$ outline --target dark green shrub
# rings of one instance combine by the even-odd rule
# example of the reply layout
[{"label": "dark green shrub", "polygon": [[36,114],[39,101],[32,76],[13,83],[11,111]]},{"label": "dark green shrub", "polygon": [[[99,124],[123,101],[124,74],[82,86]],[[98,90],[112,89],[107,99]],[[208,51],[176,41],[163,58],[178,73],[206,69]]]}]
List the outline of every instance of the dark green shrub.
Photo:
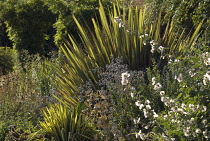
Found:
[{"label": "dark green shrub", "polygon": [[0,19],[0,46],[11,47],[12,45],[11,41],[10,41],[8,36],[7,35],[6,29],[6,25],[2,19]]},{"label": "dark green shrub", "polygon": [[[68,33],[69,33],[73,34],[76,39],[79,40],[79,35],[77,34],[78,30],[72,16],[73,13],[77,18],[77,19],[83,23],[83,25],[89,25],[89,27],[93,27],[91,19],[92,18],[97,16],[98,10],[99,5],[98,0],[79,0],[81,1],[75,0],[70,1],[66,0],[44,0],[45,3],[53,13],[57,15],[57,20],[53,25],[53,26],[56,30],[56,34],[54,36],[54,40],[56,44],[58,46],[62,44],[65,39],[68,39]],[[109,0],[104,0],[103,3],[105,8],[108,8],[111,4]]]},{"label": "dark green shrub", "polygon": [[15,64],[15,61],[14,61],[16,54],[14,50],[9,48],[1,47],[0,48],[0,75],[4,75],[10,72],[12,72]]},{"label": "dark green shrub", "polygon": [[41,0],[29,0],[25,1],[19,0],[17,1],[8,1],[0,3],[1,7],[2,7],[0,11],[0,17],[6,24],[8,35],[10,39],[13,43],[13,47],[20,51],[25,50],[23,49],[28,50],[30,54],[34,54],[38,53],[43,55],[45,53],[44,50],[45,42],[49,39],[49,35],[47,33],[50,29],[50,28],[55,21],[55,17],[53,13],[49,10],[47,6],[45,6],[43,1]]}]

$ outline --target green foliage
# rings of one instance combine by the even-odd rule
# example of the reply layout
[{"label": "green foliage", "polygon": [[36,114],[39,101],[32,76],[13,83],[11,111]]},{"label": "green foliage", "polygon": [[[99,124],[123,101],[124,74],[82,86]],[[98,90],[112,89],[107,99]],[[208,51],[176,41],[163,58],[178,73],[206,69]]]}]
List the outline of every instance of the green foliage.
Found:
[{"label": "green foliage", "polygon": [[187,34],[193,29],[203,20],[205,21],[202,27],[202,30],[207,32],[208,34],[209,32],[209,28],[208,28],[210,24],[209,25],[210,20],[209,17],[210,17],[209,13],[210,13],[209,9],[210,5],[208,1],[204,0],[159,0],[145,0],[145,1],[153,10],[153,14],[156,15],[157,9],[162,9],[164,18],[168,21],[168,19],[173,19],[177,28],[184,29],[186,30],[186,34]]},{"label": "green foliage", "polygon": [[[171,139],[180,140],[205,140],[205,138],[209,138],[208,134],[209,128],[209,124],[205,123],[206,119],[208,122],[209,108],[209,93],[208,95],[209,87],[208,76],[209,66],[208,61],[209,56],[207,50],[200,50],[201,46],[192,51],[185,50],[181,56],[175,57],[172,55],[169,56],[169,60],[168,64],[161,75],[155,75],[154,71],[149,73],[149,77],[151,89],[154,89],[158,81],[161,85],[161,88],[150,93],[159,97],[159,101],[162,101],[164,105],[163,111],[159,111],[157,121],[154,126],[151,132],[153,134],[149,137],[159,138],[165,140]],[[148,134],[147,130],[145,135]]]},{"label": "green foliage", "polygon": [[[24,70],[16,63],[16,71],[0,77],[0,118],[1,126],[0,131],[1,139],[3,140],[8,132],[8,125],[14,125],[19,128],[21,128],[31,134],[38,130],[38,120],[42,119],[41,111],[40,110],[48,104],[46,103],[52,103],[56,100],[52,98],[52,94],[56,94],[56,91],[51,83],[53,77],[53,73],[51,69],[47,68],[46,62],[43,62],[39,56],[31,56],[27,53],[25,53],[25,63]],[[24,55],[23,51],[21,55]]]},{"label": "green foliage", "polygon": [[[76,17],[74,17],[79,32],[81,43],[77,42],[72,35],[69,35],[70,42],[61,47],[61,57],[65,60],[58,62],[58,66],[54,66],[58,77],[56,82],[60,84],[58,87],[63,100],[66,104],[75,104],[78,100],[77,92],[80,85],[84,84],[88,81],[92,85],[94,90],[98,88],[97,82],[100,76],[93,70],[99,67],[103,68],[110,63],[111,57],[123,57],[123,61],[128,65],[130,70],[137,70],[144,69],[152,64],[152,58],[155,58],[159,62],[161,53],[174,52],[175,50],[178,55],[185,48],[189,46],[192,48],[197,38],[200,27],[202,23],[199,24],[192,36],[183,37],[185,36],[183,34],[179,35],[173,25],[173,22],[168,22],[164,32],[161,32],[161,11],[153,22],[153,18],[147,18],[148,15],[152,14],[150,10],[145,7],[131,7],[121,9],[121,6],[117,4],[113,4],[113,8],[109,12],[109,17],[106,16],[102,3],[100,3],[99,14],[101,19],[91,19],[94,26],[94,32],[89,30],[80,24]],[[166,48],[164,52],[160,51],[160,45]],[[62,57],[63,54],[66,57]]]},{"label": "green foliage", "polygon": [[4,22],[3,22],[1,18],[0,19],[0,46],[9,47],[13,46],[12,45],[11,41],[10,41],[8,36],[7,35],[6,30],[6,26]]},{"label": "green foliage", "polygon": [[[25,51],[20,52],[19,58],[23,61],[21,62],[20,62],[17,68],[17,70],[21,70],[21,77],[25,78],[29,77],[29,81],[33,81],[34,86],[42,96],[50,96],[52,95],[52,91],[54,91],[54,87],[52,83],[55,77],[54,71],[50,68],[49,64],[50,62],[54,62],[55,60],[54,56],[57,54],[55,53],[48,54],[50,59],[41,57],[38,54],[34,55],[30,55],[27,50],[23,50]],[[53,58],[50,58],[51,57]]]},{"label": "green foliage", "polygon": [[39,141],[44,140],[44,137],[40,136],[35,136],[37,135],[23,130],[22,128],[18,129],[17,129],[15,125],[11,125],[7,128],[9,128],[9,132],[4,140],[7,141],[15,141],[13,140],[18,141],[23,141],[25,140],[36,141],[34,140]]},{"label": "green foliage", "polygon": [[[34,132],[38,130],[38,127],[35,125],[39,122],[36,121],[39,120],[41,116],[40,115],[37,108],[39,107],[40,108],[41,106],[42,105],[38,106],[37,101],[31,99],[33,99],[34,98],[30,98],[30,100],[24,99],[17,97],[8,96],[7,98],[6,96],[1,99],[5,101],[1,101],[1,110],[0,114],[1,122],[4,123],[1,128],[1,132],[0,132],[2,141],[6,136],[6,132],[7,134],[9,130],[8,126],[13,125],[17,126],[25,130],[26,130],[30,133]],[[12,100],[9,98],[15,98],[18,100]]]},{"label": "green foliage", "polygon": [[45,132],[45,133],[49,138],[50,139],[58,141],[66,141],[75,140],[86,141],[93,140],[94,136],[96,133],[93,127],[88,119],[84,115],[83,116],[81,111],[83,107],[81,103],[79,103],[74,107],[72,107],[68,108],[60,104],[51,105],[50,107],[43,111],[44,117],[44,121],[40,122],[40,123],[43,128]]},{"label": "green foliage", "polygon": [[28,50],[30,54],[34,54],[38,53],[43,55],[44,51],[45,41],[49,39],[47,32],[55,21],[55,16],[50,10],[49,11],[47,6],[45,6],[43,1],[41,0],[29,0],[25,1],[20,0],[16,1],[11,1],[3,2],[1,3],[2,7],[0,12],[0,16],[6,24],[7,28],[8,35],[10,39],[13,43],[13,47],[20,51],[24,50]]},{"label": "green foliage", "polygon": [[15,60],[17,57],[17,53],[12,49],[5,47],[0,47],[0,75],[4,75],[8,74],[8,73],[13,71],[15,64],[16,63]]},{"label": "green foliage", "polygon": [[2,121],[0,121],[0,140],[4,140],[6,135],[7,129],[7,125],[4,125],[6,124]]},{"label": "green foliage", "polygon": [[[72,14],[74,14],[80,21],[84,22],[83,26],[84,25],[88,24],[90,27],[91,23],[91,18],[96,16],[98,7],[99,7],[98,0],[89,0],[81,1],[74,0],[70,1],[64,0],[46,0],[45,3],[53,13],[57,15],[57,20],[54,24],[53,26],[56,30],[56,34],[54,35],[55,41],[55,42],[59,47],[63,42],[64,40],[68,38],[68,33],[69,33],[73,34],[79,41],[79,38],[77,34],[77,30],[76,25],[73,19]],[[110,3],[108,0],[103,1],[103,3],[107,6],[105,7],[109,7]]]},{"label": "green foliage", "polygon": [[[95,1],[52,1],[45,2],[41,7],[44,7],[58,16],[57,27],[61,31],[57,35],[62,36],[59,40],[63,39],[74,20],[79,32],[80,42],[77,42],[77,36],[69,35],[70,41],[62,46],[57,60],[44,60],[38,55],[31,56],[27,53],[21,52],[19,57],[23,59],[23,69],[16,64],[16,72],[0,77],[0,140],[4,140],[7,133],[13,134],[7,130],[9,125],[15,125],[23,130],[18,129],[14,131],[20,135],[27,133],[35,136],[36,135],[46,136],[46,140],[133,140],[204,140],[209,138],[209,114],[210,58],[209,49],[204,39],[200,38],[198,43],[196,40],[199,34],[200,28],[205,27],[208,20],[206,18],[202,23],[199,18],[192,16],[199,21],[189,19],[188,14],[186,15],[193,25],[198,26],[189,33],[188,30],[182,31],[183,27],[178,26],[183,22],[185,17],[179,21],[174,18],[170,19],[164,9],[155,15],[148,6],[142,8],[130,6],[126,7],[121,4],[113,3],[113,7],[106,11],[99,1],[99,18],[92,18],[93,32],[91,27],[86,28],[78,15],[84,15],[83,11],[90,10],[88,14],[92,15],[91,4],[96,4]],[[10,4],[18,7],[17,11],[12,11],[13,7],[7,7],[12,15],[16,13],[21,15],[21,11],[28,10],[27,4],[22,1],[9,1],[5,6]],[[56,101],[52,98],[52,94],[66,106],[59,104],[54,104],[44,110],[44,119],[40,113],[40,109]],[[174,7],[178,6],[180,11],[188,4],[195,6],[191,1],[184,1],[182,6],[179,5],[178,0],[170,1]],[[201,5],[199,14],[205,9],[206,3],[199,1]],[[37,121],[40,120],[42,128],[38,133]],[[95,126],[102,134],[96,138]],[[70,4],[81,6],[79,9],[72,8]],[[87,116],[94,120],[95,127],[87,117]],[[72,12],[76,15],[71,17]],[[59,92],[58,95],[55,85]],[[8,27],[8,21],[5,20]],[[85,106],[79,102],[85,103]],[[184,12],[189,12],[188,9]],[[55,80],[54,84],[51,83]]]},{"label": "green foliage", "polygon": [[100,90],[96,93],[91,92],[90,88],[85,91],[85,89],[81,89],[81,96],[89,107],[85,112],[94,119],[95,123],[106,139],[113,140],[194,140],[204,140],[209,138],[209,131],[210,127],[209,122],[209,96],[210,76],[209,72],[210,60],[209,48],[198,49],[202,46],[197,46],[197,48],[192,51],[185,49],[181,55],[176,56],[172,53],[165,56],[168,60],[168,62],[163,69],[158,70],[158,64],[154,64],[153,67],[149,68],[144,72],[140,71],[132,71],[127,69],[126,65],[123,65],[121,59],[113,60],[111,64],[106,66],[105,71],[100,72],[101,78],[99,82],[103,89]]}]

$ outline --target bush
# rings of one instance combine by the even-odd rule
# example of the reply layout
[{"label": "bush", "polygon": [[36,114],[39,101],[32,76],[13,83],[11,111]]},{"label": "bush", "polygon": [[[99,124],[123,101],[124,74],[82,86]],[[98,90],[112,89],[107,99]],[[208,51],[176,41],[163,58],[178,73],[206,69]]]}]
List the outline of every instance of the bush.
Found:
[{"label": "bush", "polygon": [[45,6],[43,1],[41,0],[29,0],[25,1],[20,0],[16,1],[12,1],[0,2],[1,7],[2,7],[0,11],[0,18],[4,21],[6,25],[9,38],[13,43],[13,47],[19,51],[26,50],[28,50],[30,54],[34,54],[38,53],[42,55],[44,55],[45,54],[44,49],[45,44],[47,39],[49,39],[49,35],[47,33],[50,29],[55,21],[55,16],[50,10],[49,11],[47,6]]},{"label": "bush", "polygon": [[[25,63],[24,70],[17,65],[16,71],[0,77],[0,123],[3,123],[0,132],[0,136],[2,140],[4,139],[9,130],[8,126],[15,125],[18,129],[22,129],[26,132],[31,134],[35,132],[39,129],[38,124],[38,120],[42,120],[41,109],[49,103],[55,102],[55,98],[52,98],[52,94],[56,94],[56,91],[53,86],[52,81],[53,77],[53,73],[47,66],[47,59],[45,63],[38,55],[30,55],[27,53],[25,53],[26,57],[25,58]],[[22,55],[24,54],[23,51]]]},{"label": "bush", "polygon": [[152,10],[153,8],[153,16],[156,16],[157,14],[157,10],[160,9],[162,10],[163,14],[163,16],[166,22],[171,19],[174,21],[174,25],[182,30],[185,29],[186,31],[185,35],[186,34],[188,34],[193,30],[194,30],[197,25],[203,20],[204,20],[204,24],[203,24],[201,29],[208,34],[208,38],[209,36],[209,32],[210,14],[210,5],[207,1],[201,0],[155,0],[145,0],[145,2]]},{"label": "bush", "polygon": [[13,71],[15,64],[16,63],[15,60],[17,56],[16,52],[12,49],[7,47],[0,47],[0,75],[4,75],[8,74],[8,73]]},{"label": "bush", "polygon": [[[99,5],[98,0],[79,0],[81,1],[74,0],[70,1],[64,0],[44,0],[45,3],[53,13],[57,15],[57,20],[53,25],[53,26],[56,30],[56,34],[54,36],[54,40],[57,46],[58,44],[58,46],[62,45],[65,40],[68,39],[68,33],[69,33],[75,36],[73,37],[79,41],[80,41],[78,33],[77,34],[78,29],[76,26],[76,25],[72,16],[73,15],[75,15],[76,16],[78,20],[82,22],[84,26],[88,26],[87,25],[92,29],[93,27],[93,23],[92,25],[91,19],[98,16],[98,9]],[[104,5],[106,8],[107,9],[110,7],[111,3],[109,0],[103,0]]]},{"label": "bush", "polygon": [[85,114],[93,118],[97,127],[101,131],[104,138],[111,140],[160,140],[204,140],[210,138],[209,128],[210,129],[209,120],[210,109],[209,100],[210,73],[209,75],[210,57],[209,48],[200,50],[200,46],[192,51],[185,49],[181,55],[176,57],[174,54],[169,54],[164,57],[169,60],[168,61],[167,65],[160,70],[157,69],[159,65],[156,64],[144,71],[132,71],[127,69],[126,65],[123,66],[122,59],[114,59],[109,66],[107,64],[105,71],[100,71],[101,79],[99,82],[103,89],[93,92],[90,87],[86,86],[80,88],[81,92],[80,99],[84,101],[88,108],[84,110]]}]

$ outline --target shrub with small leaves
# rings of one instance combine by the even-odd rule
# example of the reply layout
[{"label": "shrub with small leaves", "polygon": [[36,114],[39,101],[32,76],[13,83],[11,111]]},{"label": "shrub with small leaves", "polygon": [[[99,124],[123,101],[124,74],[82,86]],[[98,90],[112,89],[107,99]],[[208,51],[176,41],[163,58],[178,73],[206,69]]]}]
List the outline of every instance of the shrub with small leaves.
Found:
[{"label": "shrub with small leaves", "polygon": [[[190,140],[204,140],[210,138],[209,129],[210,129],[209,122],[209,96],[209,77],[208,50],[202,49],[194,48],[194,51],[184,50],[183,54],[177,57],[173,55],[167,55],[168,63],[161,71],[158,71],[155,66],[152,68],[147,70],[147,75],[149,82],[147,86],[151,91],[146,90],[147,94],[145,93],[139,93],[143,97],[148,99],[146,100],[139,100],[135,103],[139,108],[140,112],[143,113],[140,117],[135,117],[141,119],[136,122],[136,120],[133,122],[142,126],[142,125],[146,124],[144,128],[140,128],[136,133],[136,137],[143,140],[150,139],[171,140],[181,140],[185,139]],[[152,102],[145,102],[154,100],[153,94],[155,95],[159,104],[152,105],[147,103],[154,103]],[[146,89],[141,83],[139,86],[140,89]],[[147,123],[145,119],[148,119]],[[147,96],[148,93],[150,97]]]}]

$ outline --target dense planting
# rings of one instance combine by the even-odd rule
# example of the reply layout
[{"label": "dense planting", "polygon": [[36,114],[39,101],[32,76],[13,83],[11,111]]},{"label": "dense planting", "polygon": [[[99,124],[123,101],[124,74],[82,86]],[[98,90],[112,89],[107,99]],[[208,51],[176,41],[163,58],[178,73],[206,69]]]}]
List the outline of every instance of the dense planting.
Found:
[{"label": "dense planting", "polygon": [[[7,28],[9,40],[3,31],[0,35],[0,41],[2,45],[13,43],[12,48],[1,48],[0,59],[0,140],[11,141],[33,140],[60,141],[87,141],[91,140],[100,141],[123,141],[156,140],[172,141],[181,140],[208,140],[210,136],[209,116],[210,70],[210,56],[208,28],[209,27],[208,8],[209,4],[204,1],[196,1],[191,0],[185,1],[176,0],[172,1],[160,1],[146,0],[142,3],[118,0],[114,1],[100,1],[90,0],[86,1],[48,0],[6,1],[0,0],[0,5],[4,7],[0,11],[0,21],[4,23],[0,25],[0,32]],[[49,46],[57,47],[53,53]]]}]

